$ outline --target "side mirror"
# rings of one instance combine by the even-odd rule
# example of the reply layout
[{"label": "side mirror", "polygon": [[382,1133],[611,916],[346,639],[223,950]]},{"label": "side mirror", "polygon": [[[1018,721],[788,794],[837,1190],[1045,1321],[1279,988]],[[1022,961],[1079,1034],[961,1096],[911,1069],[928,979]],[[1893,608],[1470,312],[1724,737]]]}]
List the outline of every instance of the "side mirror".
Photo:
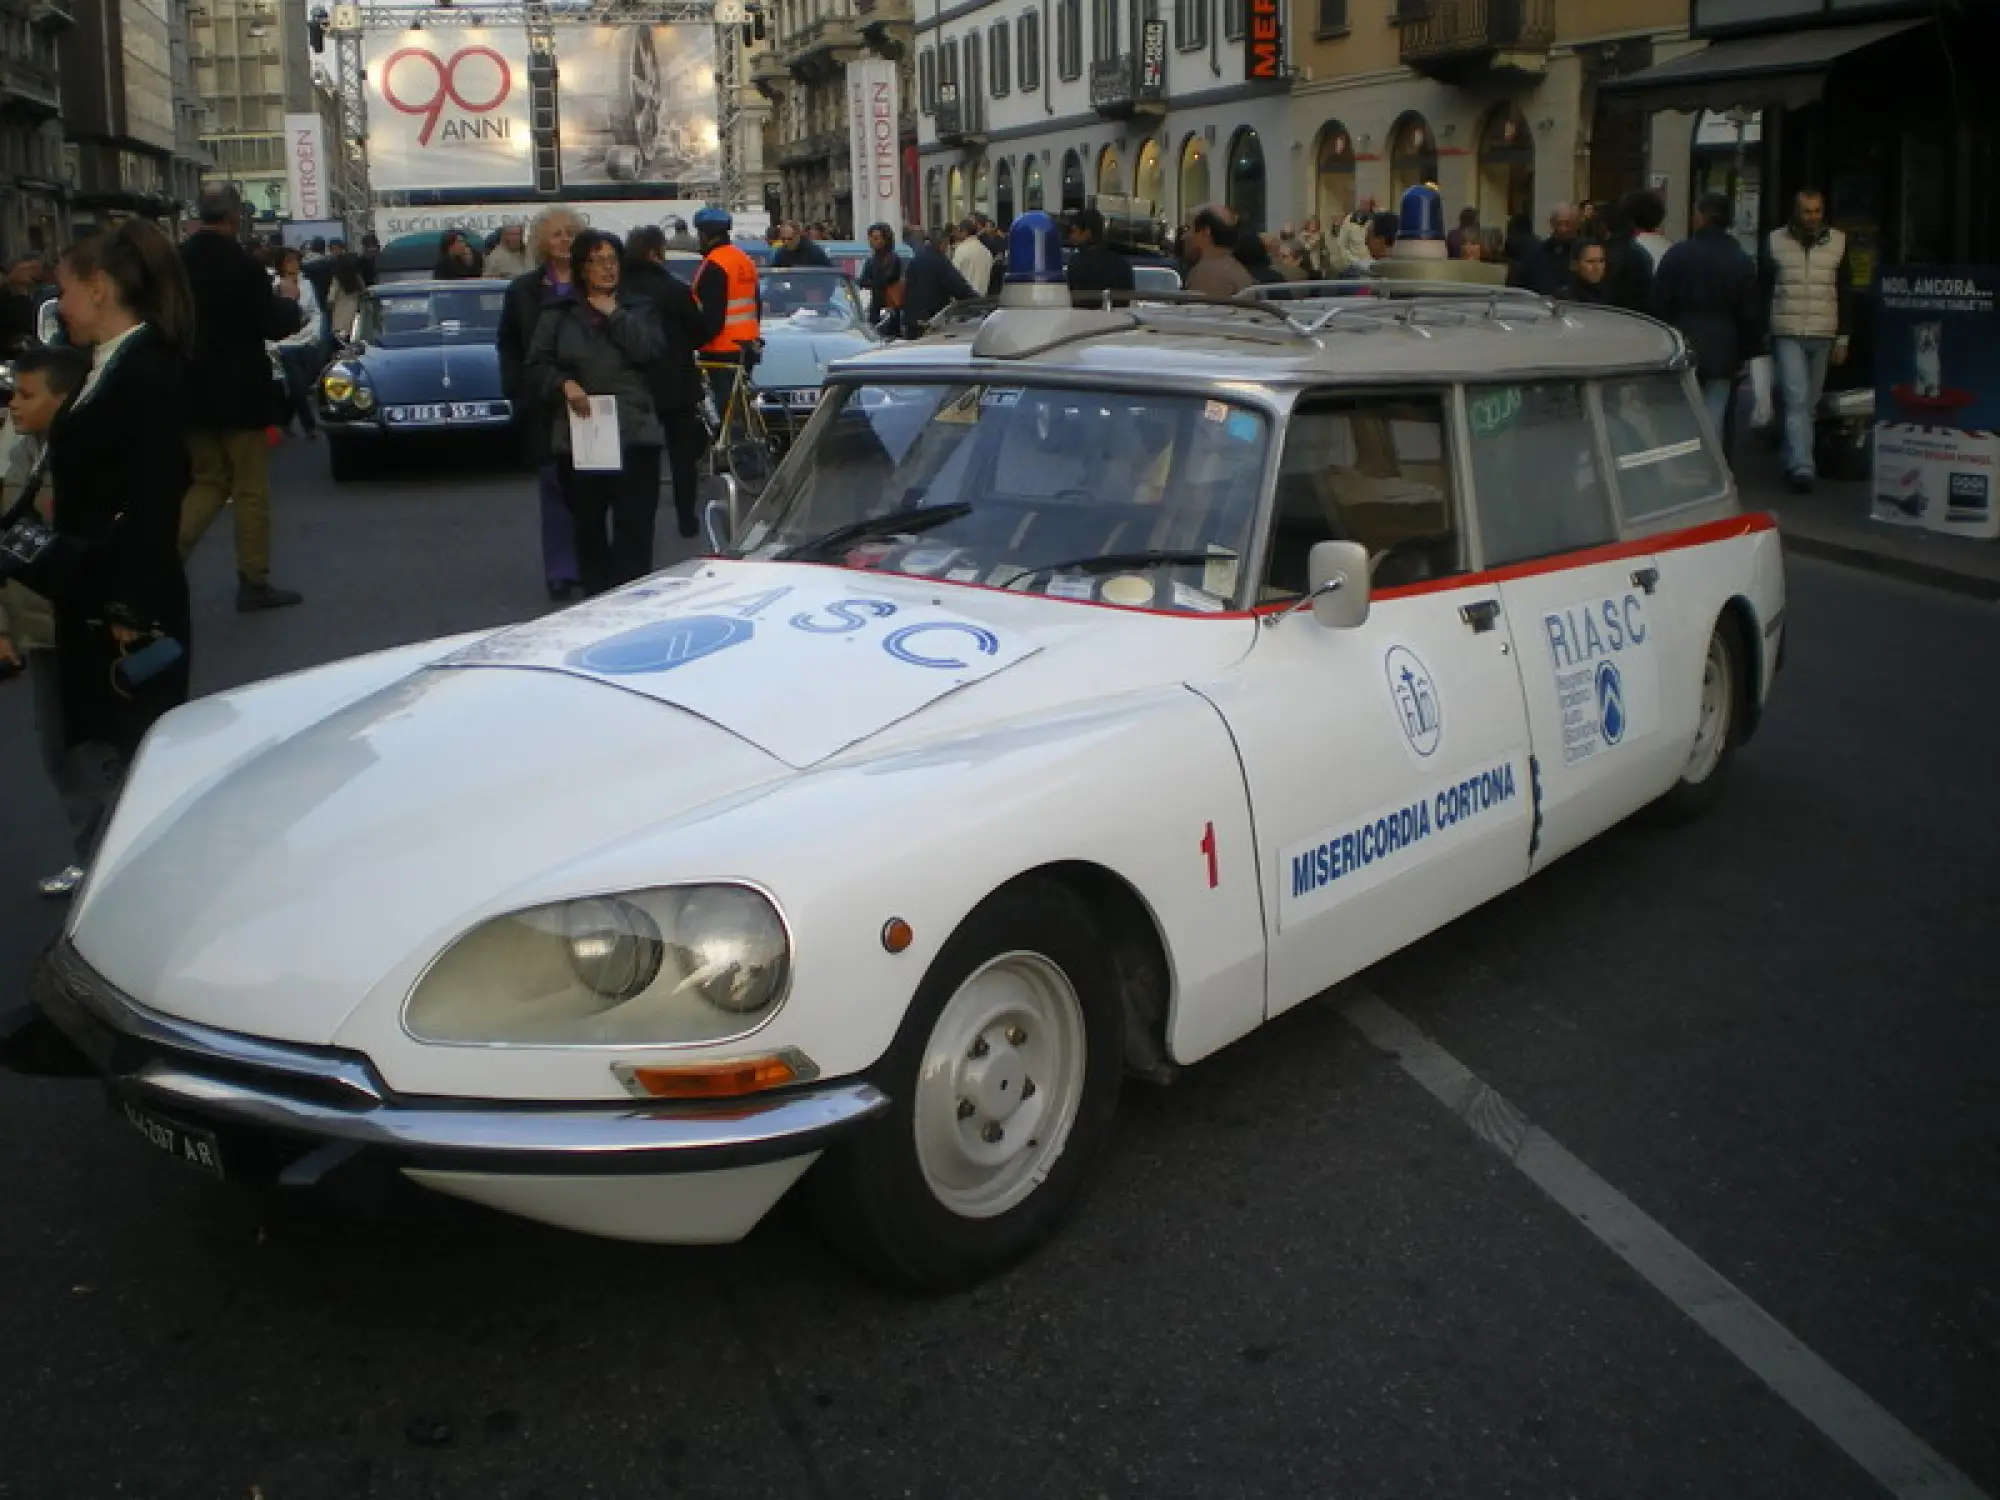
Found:
[{"label": "side mirror", "polygon": [[56,299],[52,298],[39,305],[36,317],[36,338],[43,346],[52,346],[64,342],[64,334]]},{"label": "side mirror", "polygon": [[1316,623],[1330,628],[1341,629],[1356,627],[1366,622],[1370,608],[1370,565],[1368,551],[1361,544],[1349,541],[1323,541],[1313,545],[1308,559],[1309,601]]}]

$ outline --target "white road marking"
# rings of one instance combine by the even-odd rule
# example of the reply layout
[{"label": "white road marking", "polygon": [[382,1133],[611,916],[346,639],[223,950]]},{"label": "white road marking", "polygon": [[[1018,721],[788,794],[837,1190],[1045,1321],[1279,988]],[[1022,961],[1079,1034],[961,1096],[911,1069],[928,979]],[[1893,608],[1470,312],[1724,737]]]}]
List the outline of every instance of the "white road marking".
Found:
[{"label": "white road marking", "polygon": [[1684,1245],[1384,1001],[1365,992],[1340,1004],[1341,1013],[1371,1042],[1523,1173],[1895,1496],[1920,1500],[1988,1500],[1984,1492]]}]

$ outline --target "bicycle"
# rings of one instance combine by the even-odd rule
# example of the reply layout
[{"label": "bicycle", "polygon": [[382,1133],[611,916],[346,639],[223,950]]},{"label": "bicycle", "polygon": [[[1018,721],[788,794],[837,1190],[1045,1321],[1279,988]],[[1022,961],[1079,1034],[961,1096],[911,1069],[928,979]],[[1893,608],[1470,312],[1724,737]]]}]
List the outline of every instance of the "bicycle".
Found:
[{"label": "bicycle", "polygon": [[[698,368],[710,388],[704,400],[712,437],[708,452],[709,471],[715,476],[728,471],[745,489],[760,490],[768,481],[774,468],[771,432],[756,399],[756,389],[748,366],[730,362],[698,360]],[[733,375],[729,396],[719,416],[714,414],[713,376],[724,371]]]}]

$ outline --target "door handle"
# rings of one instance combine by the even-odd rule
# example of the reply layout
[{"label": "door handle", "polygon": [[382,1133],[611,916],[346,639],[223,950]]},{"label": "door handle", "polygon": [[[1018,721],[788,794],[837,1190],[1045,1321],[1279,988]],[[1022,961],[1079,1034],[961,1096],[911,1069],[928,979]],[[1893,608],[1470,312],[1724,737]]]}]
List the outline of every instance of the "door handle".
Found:
[{"label": "door handle", "polygon": [[1496,600],[1489,599],[1476,601],[1462,606],[1459,611],[1461,618],[1476,634],[1492,631],[1500,614],[1500,603]]},{"label": "door handle", "polygon": [[1649,596],[1654,593],[1659,582],[1659,573],[1657,568],[1649,566],[1634,571],[1631,575],[1631,581],[1633,585],[1642,589]]}]

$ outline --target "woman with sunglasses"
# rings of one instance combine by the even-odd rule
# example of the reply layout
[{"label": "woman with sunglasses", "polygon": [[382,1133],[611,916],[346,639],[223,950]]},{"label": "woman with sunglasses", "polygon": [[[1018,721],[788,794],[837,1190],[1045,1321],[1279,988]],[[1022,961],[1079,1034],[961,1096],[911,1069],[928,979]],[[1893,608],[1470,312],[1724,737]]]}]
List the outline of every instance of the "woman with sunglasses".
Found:
[{"label": "woman with sunglasses", "polygon": [[[561,489],[575,525],[577,558],[586,595],[600,594],[652,571],[654,523],[659,491],[664,428],[653,400],[653,367],[665,352],[660,323],[650,301],[620,288],[622,245],[612,234],[587,229],[576,237],[571,254],[574,281],[570,293],[546,307],[529,346],[523,384],[531,394],[530,410],[544,414]],[[589,418],[592,396],[611,396],[615,403],[619,453],[617,469],[578,468],[573,461],[571,417]]]}]

